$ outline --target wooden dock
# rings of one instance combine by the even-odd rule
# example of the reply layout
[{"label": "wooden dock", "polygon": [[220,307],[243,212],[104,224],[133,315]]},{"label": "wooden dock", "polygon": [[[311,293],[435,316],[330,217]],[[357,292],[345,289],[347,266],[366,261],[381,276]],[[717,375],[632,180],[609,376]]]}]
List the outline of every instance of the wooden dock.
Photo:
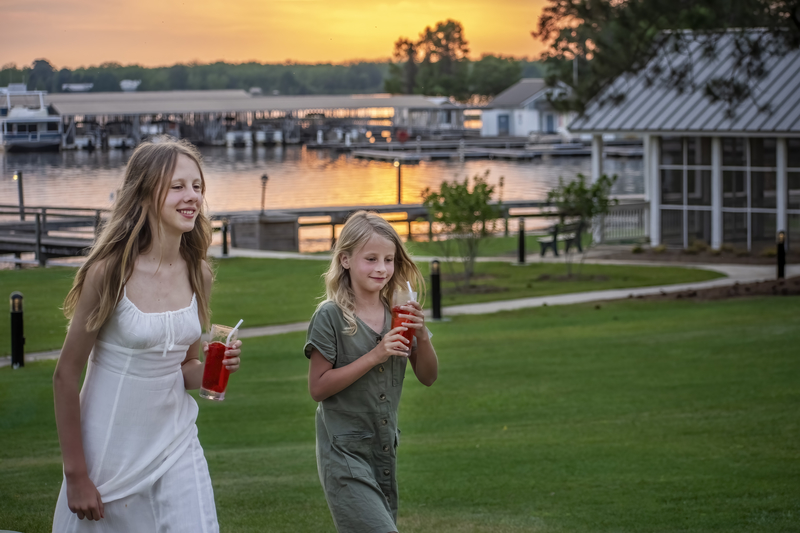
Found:
[{"label": "wooden dock", "polygon": [[[104,210],[49,207],[30,207],[25,209],[25,220],[19,220],[19,210],[18,206],[0,205],[0,254],[16,256],[0,258],[1,262],[30,263],[45,266],[48,258],[73,257],[85,255],[93,244],[97,230],[102,222]],[[411,222],[427,221],[429,236],[433,230],[433,221],[429,219],[428,210],[421,204],[388,204],[384,205],[365,205],[292,208],[279,210],[219,211],[211,214],[212,223],[216,231],[224,228],[223,236],[230,230],[233,243],[238,224],[241,238],[246,226],[251,233],[255,226],[272,226],[285,234],[288,226],[295,235],[289,236],[281,235],[282,239],[299,244],[298,232],[300,227],[331,226],[331,241],[334,241],[336,227],[344,224],[350,214],[360,210],[372,211],[385,216],[389,221],[408,225],[410,236]],[[509,217],[532,216],[542,216],[547,214],[546,203],[537,199],[502,202],[502,217],[507,221]],[[258,249],[273,249],[274,242],[258,242]],[[23,260],[19,257],[24,253],[34,253],[35,261]],[[249,239],[254,242],[266,239]],[[278,235],[273,229],[272,235]]]},{"label": "wooden dock", "polygon": [[96,230],[101,223],[103,210],[96,210],[77,208],[43,207],[24,208],[24,220],[14,220],[14,216],[21,219],[19,207],[11,205],[0,205],[0,254],[14,254],[15,258],[9,261],[17,263],[28,263],[19,257],[24,253],[33,253],[35,258],[34,263],[43,266],[49,258],[70,257],[85,255],[93,243]]}]

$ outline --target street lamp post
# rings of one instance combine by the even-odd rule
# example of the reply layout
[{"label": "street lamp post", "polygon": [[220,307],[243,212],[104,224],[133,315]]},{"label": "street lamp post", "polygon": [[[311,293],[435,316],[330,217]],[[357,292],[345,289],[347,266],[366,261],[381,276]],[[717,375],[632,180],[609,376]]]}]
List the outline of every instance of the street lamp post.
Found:
[{"label": "street lamp post", "polygon": [[261,180],[262,185],[261,206],[261,214],[264,214],[265,208],[265,192],[267,184],[268,179],[269,179],[267,174],[266,173],[262,175]]},{"label": "street lamp post", "polygon": [[398,205],[402,204],[402,200],[401,169],[401,163],[399,159],[395,159],[393,164],[397,169],[397,203]]},{"label": "street lamp post", "polygon": [[13,176],[13,180],[17,182],[18,186],[19,209],[20,215],[20,220],[23,221],[25,220],[24,204],[23,183],[22,184],[23,175],[22,171],[17,171]]}]

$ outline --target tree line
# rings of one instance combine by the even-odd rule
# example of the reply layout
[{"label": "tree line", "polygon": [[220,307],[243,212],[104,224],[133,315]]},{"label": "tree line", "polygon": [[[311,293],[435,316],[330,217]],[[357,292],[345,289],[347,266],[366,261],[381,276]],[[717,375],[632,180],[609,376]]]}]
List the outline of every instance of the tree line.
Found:
[{"label": "tree line", "polygon": [[363,94],[388,92],[395,94],[420,94],[451,97],[460,101],[484,101],[509,87],[524,77],[543,77],[539,62],[500,55],[485,55],[476,61],[467,58],[468,46],[461,24],[450,19],[424,31],[416,43],[402,37],[395,46],[393,61],[357,62],[342,64],[263,64],[255,62],[236,64],[221,62],[206,64],[193,63],[151,68],[135,65],[124,66],[117,63],[106,63],[96,66],[73,69],[57,68],[45,59],[38,59],[29,66],[19,67],[12,63],[4,65],[0,71],[0,87],[10,83],[27,83],[29,89],[44,90],[54,93],[63,92],[64,85],[91,83],[93,92],[119,92],[121,80],[141,80],[138,91],[241,89],[259,88],[264,95]]}]

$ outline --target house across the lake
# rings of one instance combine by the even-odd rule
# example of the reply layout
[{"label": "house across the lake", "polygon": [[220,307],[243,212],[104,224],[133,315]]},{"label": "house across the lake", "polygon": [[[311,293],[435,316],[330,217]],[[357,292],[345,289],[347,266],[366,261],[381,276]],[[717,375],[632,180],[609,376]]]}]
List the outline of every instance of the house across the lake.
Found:
[{"label": "house across the lake", "polygon": [[[699,240],[718,250],[726,245],[756,253],[775,247],[777,232],[786,231],[790,246],[800,247],[800,50],[792,50],[768,60],[766,76],[759,80],[739,79],[752,87],[751,97],[732,109],[722,101],[712,102],[704,93],[705,81],[732,71],[736,42],[732,33],[720,36],[714,55],[706,55],[697,37],[692,37],[685,53],[678,58],[673,51],[657,57],[637,75],[620,77],[602,92],[570,126],[572,134],[592,134],[593,154],[592,174],[595,179],[602,174],[603,135],[638,135],[644,139],[644,172],[645,194],[649,202],[649,236],[651,245],[688,247]],[[658,61],[685,61],[688,53],[692,84],[681,92],[650,81],[648,74]],[[620,104],[604,103],[604,97],[616,93],[626,95]]]},{"label": "house across the lake", "polygon": [[547,94],[555,89],[547,87],[544,79],[538,78],[525,78],[496,96],[482,111],[482,119],[481,136],[522,136],[556,134],[569,135],[567,128],[572,114],[557,112],[547,100]]}]

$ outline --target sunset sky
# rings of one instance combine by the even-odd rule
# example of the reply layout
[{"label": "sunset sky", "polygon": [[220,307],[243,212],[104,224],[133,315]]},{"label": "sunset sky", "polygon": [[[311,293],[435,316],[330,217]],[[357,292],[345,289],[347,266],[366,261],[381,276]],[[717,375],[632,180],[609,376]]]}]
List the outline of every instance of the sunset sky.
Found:
[{"label": "sunset sky", "polygon": [[20,66],[30,64],[34,59],[45,58],[58,68],[96,65],[108,61],[155,66],[194,61],[206,63],[222,60],[229,62],[255,61],[273,63],[291,60],[301,62],[342,62],[350,60],[388,58],[398,37],[416,38],[425,27],[450,18],[462,22],[473,59],[485,53],[533,57],[541,51],[541,44],[531,37],[545,0],[336,0],[135,0],[0,0],[0,16],[3,20],[0,35],[0,65],[13,62]]}]

